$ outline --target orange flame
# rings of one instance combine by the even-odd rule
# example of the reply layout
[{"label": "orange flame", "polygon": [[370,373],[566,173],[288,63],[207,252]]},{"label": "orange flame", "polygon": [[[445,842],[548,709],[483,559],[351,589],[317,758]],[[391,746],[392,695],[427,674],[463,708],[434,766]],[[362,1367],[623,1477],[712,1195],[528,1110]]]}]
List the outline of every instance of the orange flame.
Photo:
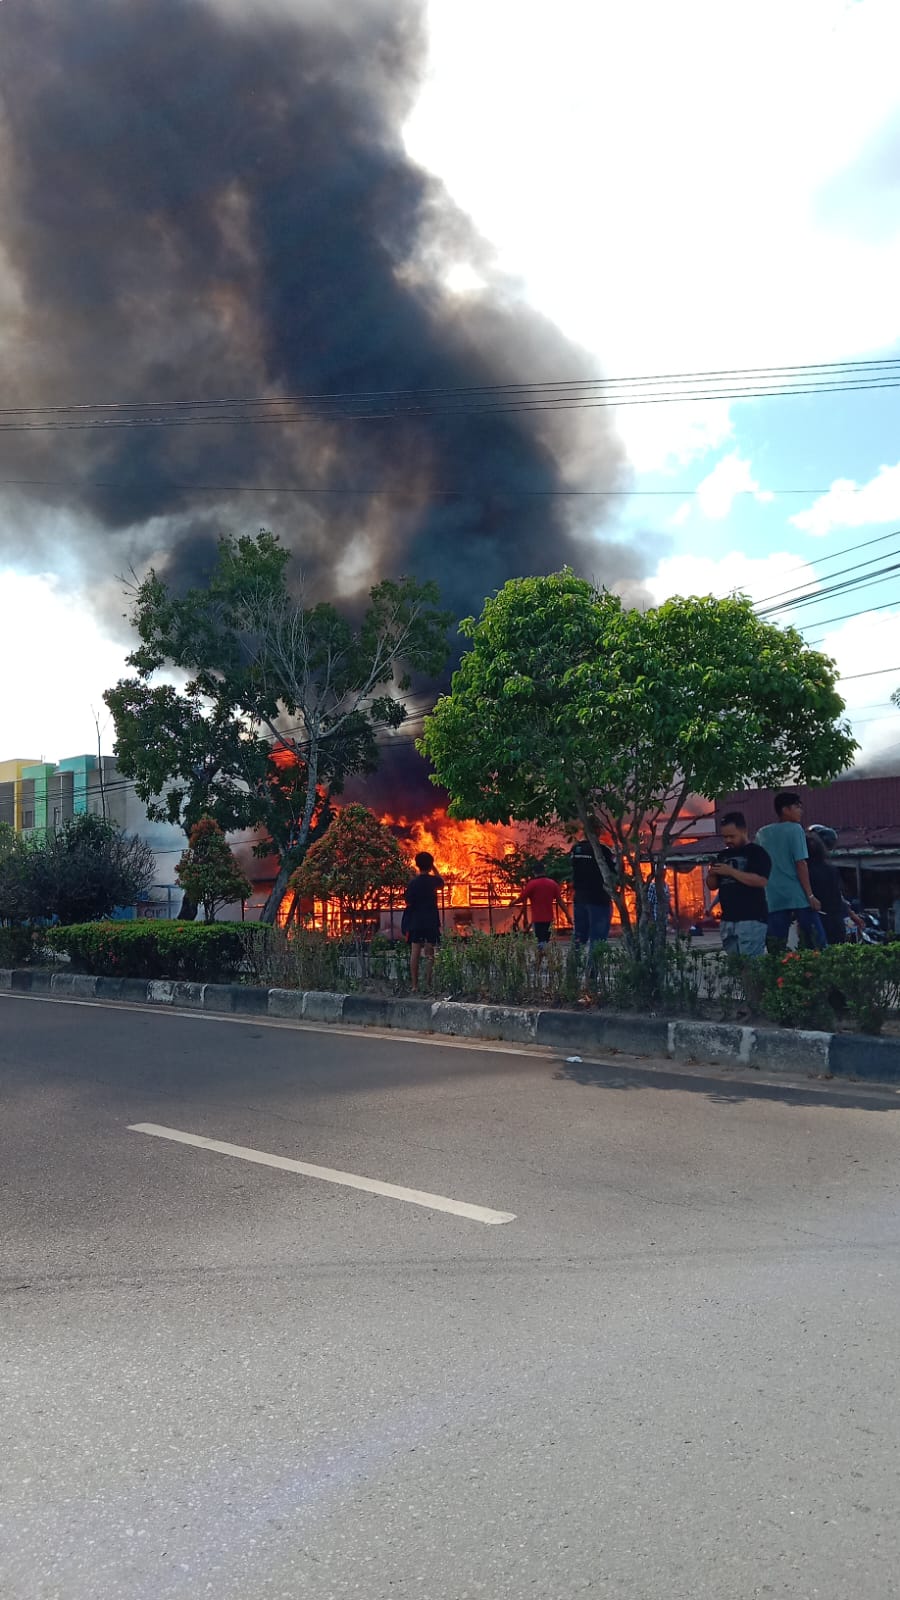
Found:
[{"label": "orange flame", "polygon": [[381,821],[395,830],[407,846],[411,857],[424,850],[433,855],[438,871],[445,882],[447,901],[452,907],[480,903],[487,904],[489,894],[494,904],[503,904],[513,898],[506,885],[498,881],[490,862],[513,852],[526,836],[526,828],[516,824],[506,825],[451,819],[443,808],[437,808],[427,816],[414,819],[401,815],[383,814]]}]

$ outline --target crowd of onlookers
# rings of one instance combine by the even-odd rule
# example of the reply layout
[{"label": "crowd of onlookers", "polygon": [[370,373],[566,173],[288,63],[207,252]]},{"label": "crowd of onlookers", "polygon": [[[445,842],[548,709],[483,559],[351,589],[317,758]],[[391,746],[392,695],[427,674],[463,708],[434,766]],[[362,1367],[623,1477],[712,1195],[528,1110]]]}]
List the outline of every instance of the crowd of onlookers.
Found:
[{"label": "crowd of onlookers", "polygon": [[[774,798],[775,821],[760,828],[752,841],[744,815],[735,809],[724,816],[720,831],[724,846],[707,870],[706,882],[719,909],[722,948],[749,958],[763,955],[769,946],[786,944],[795,925],[800,941],[817,948],[846,940],[848,923],[863,927],[863,917],[845,898],[838,869],[830,858],[837,837],[832,829],[815,824],[804,831],[802,800],[794,791],[780,791]],[[585,837],[571,851],[572,901],[571,927],[575,944],[587,948],[609,938],[614,903],[607,882],[591,843]],[[431,855],[424,852],[416,856],[417,875],[407,887],[402,930],[411,947],[412,987],[418,987],[420,963],[424,955],[426,981],[430,980],[436,946],[441,936],[439,893],[443,885]],[[571,922],[561,883],[539,862],[512,907],[530,925],[540,952],[548,945],[556,911]],[[668,923],[670,915],[668,886],[647,885],[647,915],[657,923]],[[617,864],[608,846],[599,845],[610,877],[616,878]]]},{"label": "crowd of onlookers", "polygon": [[836,839],[833,830],[815,825],[805,831],[802,825],[803,807],[799,794],[783,790],[774,797],[775,821],[759,829],[755,841],[750,841],[745,816],[736,810],[723,817],[721,832],[725,847],[707,872],[707,886],[718,893],[723,949],[746,956],[764,955],[768,942],[786,943],[794,924],[803,943],[819,948],[846,941],[848,919],[862,926],[862,919],[845,898],[838,870],[829,858]]}]

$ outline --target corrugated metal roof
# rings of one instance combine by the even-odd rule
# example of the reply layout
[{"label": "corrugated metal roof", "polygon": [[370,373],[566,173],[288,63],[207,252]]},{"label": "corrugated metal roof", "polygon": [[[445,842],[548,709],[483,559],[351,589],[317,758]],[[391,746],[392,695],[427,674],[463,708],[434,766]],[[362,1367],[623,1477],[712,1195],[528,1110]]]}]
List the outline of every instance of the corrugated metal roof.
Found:
[{"label": "corrugated metal roof", "polygon": [[[819,823],[832,827],[840,834],[846,832],[860,835],[865,842],[874,841],[874,836],[884,830],[891,830],[900,838],[900,776],[842,781],[819,788],[796,787],[804,803],[804,826]],[[771,789],[744,792],[723,797],[716,802],[716,828],[720,827],[722,815],[733,808],[744,811],[751,834],[775,819],[773,801],[776,791]]]}]

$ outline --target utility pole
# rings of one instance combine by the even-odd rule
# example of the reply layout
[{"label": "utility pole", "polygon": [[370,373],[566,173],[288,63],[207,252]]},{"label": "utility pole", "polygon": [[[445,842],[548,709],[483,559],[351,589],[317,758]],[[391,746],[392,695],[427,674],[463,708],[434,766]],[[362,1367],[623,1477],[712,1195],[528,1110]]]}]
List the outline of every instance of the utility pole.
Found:
[{"label": "utility pole", "polygon": [[104,821],[108,821],[103,761],[101,743],[101,731],[98,712],[92,707],[92,714],[94,719],[97,739],[98,768],[101,805],[101,814]]}]

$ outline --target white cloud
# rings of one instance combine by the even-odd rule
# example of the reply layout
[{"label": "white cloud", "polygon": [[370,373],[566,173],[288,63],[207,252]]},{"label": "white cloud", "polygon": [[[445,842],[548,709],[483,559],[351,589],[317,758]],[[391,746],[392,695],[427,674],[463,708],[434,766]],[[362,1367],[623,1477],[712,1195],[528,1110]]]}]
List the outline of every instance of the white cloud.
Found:
[{"label": "white cloud", "polygon": [[707,517],[713,520],[722,520],[729,515],[735,498],[743,494],[753,494],[756,499],[762,502],[772,500],[771,492],[762,491],[752,473],[750,461],[733,452],[721,459],[698,487],[697,500],[700,508]]},{"label": "white cloud", "polygon": [[632,465],[638,471],[677,470],[729,441],[733,437],[734,426],[729,405],[723,401],[712,402],[652,404],[618,408],[615,413],[616,426]]},{"label": "white cloud", "polygon": [[[900,107],[900,9],[894,0],[757,0],[754,5],[695,0],[688,6],[653,0],[630,6],[610,0],[564,0],[549,13],[544,0],[429,0],[432,75],[406,127],[411,154],[438,173],[496,248],[498,267],[523,280],[530,298],[618,377],[834,359],[883,349],[900,337],[900,217],[889,201],[890,163],[872,157]],[[675,406],[620,410],[619,422],[636,466],[657,465],[685,448]]]},{"label": "white cloud", "polygon": [[739,551],[730,551],[720,557],[688,553],[675,555],[664,559],[646,585],[657,603],[673,595],[708,594],[724,596],[736,591],[744,592],[757,602],[802,585],[809,588],[817,588],[819,581],[811,563],[798,563],[796,556],[786,552],[774,553],[764,557],[750,557]]},{"label": "white cloud", "polygon": [[795,515],[790,520],[794,525],[814,536],[821,537],[836,529],[848,529],[889,522],[900,522],[900,463],[894,466],[881,466],[876,476],[862,486],[851,479],[836,479],[825,495],[819,498],[810,508]]},{"label": "white cloud", "polygon": [[890,696],[900,685],[900,609],[894,612],[874,613],[853,618],[822,636],[813,626],[806,630],[808,638],[823,640],[817,647],[836,661],[840,673],[845,675],[839,685],[861,751],[855,760],[862,763],[896,754],[898,772],[900,768],[900,710],[890,704]]},{"label": "white cloud", "polygon": [[[848,706],[854,712],[872,708],[873,702],[885,702],[900,684],[900,602],[896,611],[881,613],[870,613],[855,617],[823,634],[812,624],[806,631],[811,639],[821,640],[817,647],[836,661],[839,671],[847,676],[840,689]],[[900,734],[900,710],[897,725]],[[896,666],[896,675],[891,671]]]},{"label": "white cloud", "polygon": [[[18,692],[4,694],[0,759],[28,757],[52,760],[97,749],[92,707],[100,714],[101,727],[110,720],[101,696],[125,671],[125,649],[99,630],[88,597],[62,585],[53,574],[26,575],[11,569],[0,570],[3,603],[3,624],[0,630],[0,683],[19,686]],[[108,724],[103,746],[105,754],[111,750],[112,731]]]}]

